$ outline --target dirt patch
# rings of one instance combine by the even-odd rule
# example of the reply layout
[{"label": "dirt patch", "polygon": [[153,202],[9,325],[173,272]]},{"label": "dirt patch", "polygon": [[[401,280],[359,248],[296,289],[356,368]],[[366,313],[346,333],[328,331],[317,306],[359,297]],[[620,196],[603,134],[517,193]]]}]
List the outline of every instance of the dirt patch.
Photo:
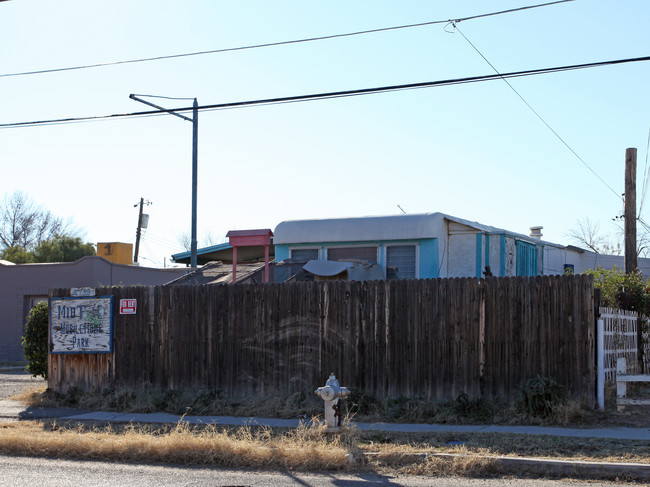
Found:
[{"label": "dirt patch", "polygon": [[27,390],[41,387],[47,383],[43,378],[34,378],[27,372],[18,368],[6,368],[0,371],[0,400],[8,399],[12,397],[23,393]]},{"label": "dirt patch", "polygon": [[642,428],[650,428],[650,406],[627,406],[625,412],[610,411],[603,420],[597,422],[593,427],[619,427]]}]

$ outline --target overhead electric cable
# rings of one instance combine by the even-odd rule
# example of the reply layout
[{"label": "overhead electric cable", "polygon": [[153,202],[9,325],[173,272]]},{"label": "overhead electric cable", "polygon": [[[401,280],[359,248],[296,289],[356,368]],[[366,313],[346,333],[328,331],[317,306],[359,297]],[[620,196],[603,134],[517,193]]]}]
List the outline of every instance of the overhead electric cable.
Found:
[{"label": "overhead electric cable", "polygon": [[369,34],[401,29],[405,29],[454,22],[460,22],[521,11],[575,1],[573,0],[558,0],[545,3],[464,17],[456,19],[440,20],[380,28],[337,34],[291,40],[228,48],[217,49],[135,59],[58,68],[45,69],[12,73],[0,74],[0,78],[33,75],[95,68],[137,63],[171,59],[186,57],[229,52],[255,49],[326,40]]},{"label": "overhead electric cable", "polygon": [[647,225],[644,220],[639,217],[637,219],[642,225],[646,230],[648,232],[650,232],[650,226]]},{"label": "overhead electric cable", "polygon": [[571,153],[609,189],[620,199],[620,195],[580,156],[551,126],[528,102],[512,85],[503,75],[502,77],[496,68],[482,53],[460,30],[454,23],[452,23],[454,27],[470,45],[501,78],[508,86],[519,98],[537,117],[555,136]]},{"label": "overhead electric cable", "polygon": [[648,155],[650,148],[650,130],[649,128],[647,143],[646,151],[645,166],[643,184],[642,194],[638,212],[639,216],[642,211],[644,205],[648,187],[649,179]]},{"label": "overhead electric cable", "polygon": [[[580,64],[548,68],[544,68],[506,73],[414,83],[352,90],[262,99],[199,106],[197,110],[218,110],[240,108],[263,105],[303,102],[325,99],[357,96],[387,92],[445,86],[495,80],[496,79],[523,77],[597,67],[646,61],[650,61],[650,56]],[[170,112],[183,112],[193,110],[193,106],[162,110],[158,110],[84,117],[74,117],[58,119],[0,124],[1,129],[15,128],[31,126],[92,121],[145,116],[162,115]]]}]

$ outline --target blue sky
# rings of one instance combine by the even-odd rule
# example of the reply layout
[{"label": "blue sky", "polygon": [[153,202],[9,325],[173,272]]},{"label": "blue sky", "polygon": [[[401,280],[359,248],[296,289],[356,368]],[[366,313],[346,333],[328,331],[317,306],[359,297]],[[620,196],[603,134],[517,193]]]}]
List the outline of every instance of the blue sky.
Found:
[{"label": "blue sky", "polygon": [[[594,175],[531,111],[502,80],[330,100],[201,113],[199,117],[199,245],[211,234],[217,244],[230,229],[271,228],[288,219],[398,214],[438,211],[524,234],[533,225],[544,225],[544,239],[569,244],[568,232],[585,217],[599,224],[602,233],[617,234],[612,218],[622,213],[625,148],[638,147],[638,201],[641,196],[650,121],[649,62],[641,62],[509,80],[511,84],[603,181]],[[0,124],[27,121],[141,111],[147,107],[129,99],[129,93],[198,98],[201,105],[492,74],[492,68],[452,26],[441,24],[323,41],[46,74],[0,77]],[[535,4],[521,1],[245,1],[58,1],[14,0],[0,4],[0,74],[101,63],[259,44],[476,15]],[[151,200],[150,223],[140,250],[143,265],[160,266],[181,248],[177,237],[190,229],[191,177],[191,124],[172,116],[153,117],[0,130],[0,196],[20,189],[55,213],[84,229],[87,241],[134,241],[139,197]],[[500,72],[507,72],[650,55],[650,4],[644,0],[619,1],[577,0],[572,2],[458,23],[458,28]],[[158,100],[167,107],[186,106],[189,102]],[[650,222],[645,206],[640,216]]]}]

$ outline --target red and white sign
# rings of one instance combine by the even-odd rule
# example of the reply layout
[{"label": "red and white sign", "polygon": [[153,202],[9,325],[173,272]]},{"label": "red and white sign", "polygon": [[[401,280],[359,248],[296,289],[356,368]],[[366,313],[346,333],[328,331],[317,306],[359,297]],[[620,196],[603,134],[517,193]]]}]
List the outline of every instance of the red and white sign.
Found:
[{"label": "red and white sign", "polygon": [[136,314],[137,299],[121,299],[120,302],[120,314]]}]

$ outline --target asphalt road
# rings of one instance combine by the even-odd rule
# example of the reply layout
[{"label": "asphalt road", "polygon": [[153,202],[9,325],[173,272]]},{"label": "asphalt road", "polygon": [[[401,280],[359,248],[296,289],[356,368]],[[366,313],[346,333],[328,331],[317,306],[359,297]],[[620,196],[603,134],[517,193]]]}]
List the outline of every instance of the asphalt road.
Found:
[{"label": "asphalt road", "polygon": [[12,369],[0,369],[0,400],[4,399],[8,399],[13,396],[22,393],[28,388],[37,386],[47,383],[43,378],[34,378],[21,368],[14,368]]},{"label": "asphalt road", "polygon": [[340,487],[393,486],[420,487],[426,486],[449,487],[609,487],[620,484],[605,482],[560,481],[531,479],[474,479],[450,477],[441,478],[414,476],[395,477],[369,473],[301,473],[286,471],[253,471],[173,466],[123,464],[94,461],[80,461],[0,456],[0,487],[38,486],[42,487],[91,486],[104,487],[108,485],[142,487],[154,485],[158,487],[177,486],[225,486],[323,487],[327,486]]}]

